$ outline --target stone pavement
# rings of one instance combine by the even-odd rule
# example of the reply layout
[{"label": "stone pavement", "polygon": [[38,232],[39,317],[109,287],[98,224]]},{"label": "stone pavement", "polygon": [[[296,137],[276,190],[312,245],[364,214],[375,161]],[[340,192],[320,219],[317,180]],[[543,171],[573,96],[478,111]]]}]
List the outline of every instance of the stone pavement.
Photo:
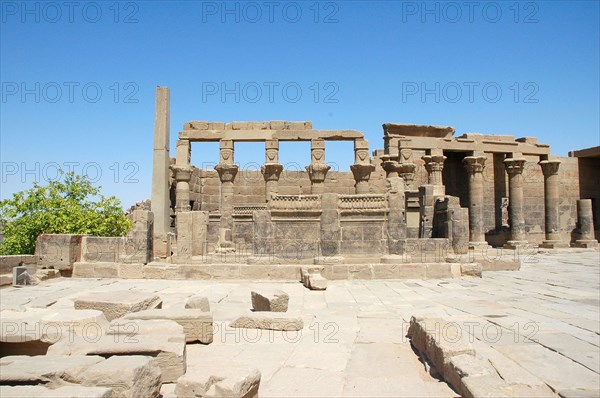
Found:
[{"label": "stone pavement", "polygon": [[[483,277],[441,280],[361,280],[330,281],[326,291],[310,291],[297,282],[282,283],[251,281],[68,279],[63,278],[24,288],[7,288],[0,290],[1,310],[73,308],[74,298],[88,293],[130,290],[154,293],[163,299],[163,308],[184,308],[187,298],[197,294],[208,297],[214,320],[214,342],[208,345],[187,344],[187,364],[210,362],[225,367],[232,361],[257,368],[262,373],[259,396],[395,396],[452,397],[458,395],[431,374],[405,336],[412,315],[432,315],[456,323],[480,355],[486,356],[503,378],[512,382],[530,385],[546,385],[562,396],[600,396],[600,254],[596,251],[570,251],[534,255],[524,260],[520,271],[485,272]],[[281,289],[289,294],[289,311],[302,314],[304,329],[300,331],[278,331],[228,328],[227,324],[251,308],[251,290],[257,287]]]}]

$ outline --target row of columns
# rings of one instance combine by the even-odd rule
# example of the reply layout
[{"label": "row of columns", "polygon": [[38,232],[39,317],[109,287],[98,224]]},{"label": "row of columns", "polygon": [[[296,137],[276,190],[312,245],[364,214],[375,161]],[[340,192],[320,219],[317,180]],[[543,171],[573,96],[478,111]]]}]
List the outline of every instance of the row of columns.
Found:
[{"label": "row of columns", "polygon": [[[220,148],[219,163],[215,167],[221,183],[220,208],[220,251],[232,251],[234,246],[231,240],[231,232],[233,227],[234,189],[234,181],[238,171],[238,166],[234,164],[234,142],[230,140],[220,140]],[[176,212],[190,211],[190,182],[192,174],[190,140],[177,140],[176,160],[173,170],[176,183]],[[370,162],[368,143],[365,139],[356,139],[354,143],[355,157],[355,164],[350,166],[355,180],[355,193],[360,194],[369,193],[369,181],[371,173],[376,168]],[[279,141],[275,139],[265,140],[265,162],[261,169],[265,182],[267,202],[274,195],[278,193],[278,183],[283,167],[279,162]],[[330,167],[325,161],[325,141],[321,139],[312,139],[311,144],[311,164],[306,167],[311,183],[311,194],[324,194],[324,182]]]},{"label": "row of columns", "polygon": [[[485,238],[485,226],[483,218],[484,191],[483,184],[483,171],[485,167],[486,157],[484,152],[476,151],[462,160],[468,175],[469,199],[469,225],[470,245],[474,246],[487,245]],[[504,160],[505,169],[508,175],[509,183],[510,239],[505,246],[512,248],[527,244],[524,214],[523,173],[526,161],[521,154],[515,153]],[[556,159],[544,159],[539,162],[544,176],[545,218],[545,239],[541,246],[551,248],[569,246],[566,242],[562,241],[560,235],[559,206],[559,169],[560,161]],[[399,152],[398,161],[392,160],[390,156],[382,156],[382,166],[388,177],[403,177],[407,190],[416,189],[412,186],[415,174],[416,164],[412,162],[411,150],[401,148]],[[428,184],[437,186],[443,185],[442,178],[443,169],[446,158],[441,150],[432,149],[422,159],[428,174]],[[583,204],[578,204],[578,213],[587,214]]]}]

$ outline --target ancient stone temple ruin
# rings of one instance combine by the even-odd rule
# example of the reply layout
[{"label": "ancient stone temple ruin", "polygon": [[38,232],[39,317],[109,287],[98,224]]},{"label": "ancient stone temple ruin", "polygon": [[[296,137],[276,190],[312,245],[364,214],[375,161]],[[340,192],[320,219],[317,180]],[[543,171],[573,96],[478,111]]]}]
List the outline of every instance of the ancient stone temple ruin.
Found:
[{"label": "ancient stone temple ruin", "polygon": [[[454,264],[482,263],[483,267],[512,268],[514,264],[501,249],[552,248],[596,245],[592,219],[598,216],[599,193],[597,184],[584,191],[577,183],[584,168],[597,174],[600,158],[592,157],[582,166],[579,157],[559,158],[551,154],[549,146],[534,138],[472,133],[456,135],[454,128],[390,123],[383,124],[383,149],[371,150],[362,132],[353,130],[317,130],[308,121],[224,122],[192,121],[185,123],[178,137],[174,160],[169,152],[169,89],[159,86],[157,93],[152,191],[153,233],[153,257],[177,264],[239,264],[235,272],[249,272],[248,277],[268,277],[274,268],[243,267],[247,265],[289,264],[317,264],[329,278],[360,278],[397,277],[403,272],[414,277],[460,273]],[[310,141],[311,160],[305,171],[285,170],[279,159],[279,143],[289,141]],[[351,141],[354,145],[354,161],[350,172],[332,171],[326,160],[326,148],[329,141]],[[264,142],[265,161],[260,170],[241,170],[235,162],[235,146],[242,142]],[[193,166],[192,142],[219,142],[220,157],[213,171]]]}]

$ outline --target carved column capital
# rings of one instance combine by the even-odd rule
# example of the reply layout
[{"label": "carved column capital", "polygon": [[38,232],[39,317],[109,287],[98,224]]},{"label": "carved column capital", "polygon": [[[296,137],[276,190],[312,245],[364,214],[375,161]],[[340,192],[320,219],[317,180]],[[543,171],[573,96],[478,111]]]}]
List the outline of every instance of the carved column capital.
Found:
[{"label": "carved column capital", "polygon": [[354,164],[350,166],[350,168],[356,182],[369,181],[371,173],[375,170],[375,166],[368,164]]},{"label": "carved column capital", "polygon": [[265,163],[261,168],[261,172],[266,182],[273,181],[278,181],[281,173],[283,169],[283,165],[276,163]]},{"label": "carved column capital", "polygon": [[189,182],[191,179],[192,171],[191,167],[186,166],[172,165],[171,168],[173,171],[175,180],[178,182]]},{"label": "carved column capital", "polygon": [[398,167],[397,169],[400,177],[404,180],[406,190],[413,190],[413,183],[415,176],[416,164],[411,162],[407,162],[405,163],[399,163]]},{"label": "carved column capital", "polygon": [[382,164],[381,162],[382,167],[386,173],[386,177],[388,178],[393,177],[399,177],[398,172],[399,162],[395,160],[392,160],[391,156],[387,155],[383,155],[382,157],[381,155]]},{"label": "carved column capital", "polygon": [[554,160],[543,160],[538,163],[541,167],[543,173],[545,177],[553,176],[558,174],[559,168],[561,162],[557,159],[552,159]]},{"label": "carved column capital", "polygon": [[306,167],[310,179],[312,183],[320,183],[324,182],[327,173],[330,169],[330,165],[320,163],[316,163],[310,165]]},{"label": "carved column capital", "polygon": [[522,174],[526,161],[524,158],[508,158],[504,160],[504,163],[506,171],[509,175],[513,175]]},{"label": "carved column capital", "polygon": [[486,158],[485,156],[467,156],[463,159],[463,163],[468,173],[469,174],[482,173],[485,166]]},{"label": "carved column capital", "polygon": [[425,163],[425,167],[429,175],[429,184],[434,185],[442,185],[442,173],[446,157],[441,154],[436,154],[434,155],[426,155],[422,157],[422,158]]},{"label": "carved column capital", "polygon": [[221,183],[229,182],[233,183],[238,171],[238,165],[219,163],[214,169],[218,172]]}]

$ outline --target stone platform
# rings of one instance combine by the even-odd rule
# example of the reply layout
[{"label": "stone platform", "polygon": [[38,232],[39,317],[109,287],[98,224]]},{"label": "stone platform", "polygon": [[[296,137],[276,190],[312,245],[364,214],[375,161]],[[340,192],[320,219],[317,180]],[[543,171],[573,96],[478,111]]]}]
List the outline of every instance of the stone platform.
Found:
[{"label": "stone platform", "polygon": [[[24,288],[4,288],[0,290],[1,316],[5,311],[50,312],[73,307],[76,297],[98,292],[139,291],[160,296],[165,310],[184,307],[189,297],[200,295],[208,298],[214,319],[214,340],[210,345],[187,344],[187,368],[199,368],[208,363],[215,369],[227,369],[234,362],[240,366],[259,369],[261,376],[259,397],[286,396],[290,397],[335,396],[453,397],[458,395],[445,383],[435,378],[429,365],[423,363],[406,336],[412,316],[437,317],[458,326],[457,330],[510,386],[523,386],[529,391],[541,388],[554,397],[591,397],[600,395],[600,299],[598,251],[561,251],[531,256],[523,260],[519,272],[484,272],[483,277],[466,279],[344,280],[330,281],[326,291],[310,291],[297,282],[276,281],[150,280],[96,279],[61,278]],[[230,328],[230,323],[251,308],[251,291],[258,287],[284,290],[289,296],[289,312],[301,315],[305,327],[300,331],[277,331]],[[175,391],[175,384],[163,384],[163,392]],[[525,396],[515,390],[507,396]]]}]

